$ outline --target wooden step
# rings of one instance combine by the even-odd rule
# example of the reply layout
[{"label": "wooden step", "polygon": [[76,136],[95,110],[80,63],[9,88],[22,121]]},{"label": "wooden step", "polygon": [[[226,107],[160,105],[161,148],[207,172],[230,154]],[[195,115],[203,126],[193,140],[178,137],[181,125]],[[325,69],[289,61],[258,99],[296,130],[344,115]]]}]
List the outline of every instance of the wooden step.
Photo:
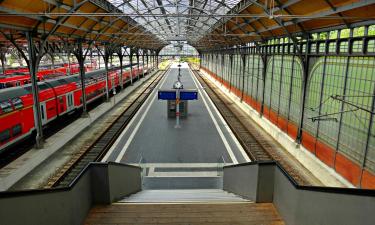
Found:
[{"label": "wooden step", "polygon": [[129,203],[153,203],[186,202],[239,202],[243,202],[250,201],[238,196],[224,191],[220,189],[173,189],[171,190],[144,190],[121,200],[120,202]]},{"label": "wooden step", "polygon": [[86,219],[85,224],[95,225],[98,224],[104,225],[115,224],[176,224],[180,225],[189,224],[216,224],[214,225],[223,224],[272,225],[282,225],[284,223],[271,203],[260,203],[239,202],[235,203],[203,203],[195,204],[191,203],[157,204],[152,203],[148,204],[120,203],[104,206],[96,206],[90,210],[88,217]]}]

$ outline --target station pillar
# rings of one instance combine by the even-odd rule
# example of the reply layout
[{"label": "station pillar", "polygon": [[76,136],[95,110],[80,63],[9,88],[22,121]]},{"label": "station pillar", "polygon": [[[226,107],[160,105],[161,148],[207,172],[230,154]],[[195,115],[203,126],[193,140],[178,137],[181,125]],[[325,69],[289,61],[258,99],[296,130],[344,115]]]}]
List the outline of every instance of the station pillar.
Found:
[{"label": "station pillar", "polygon": [[5,54],[6,54],[4,50],[2,49],[0,49],[0,59],[1,61],[3,74],[5,74],[5,73],[6,67],[5,69],[6,59]]},{"label": "station pillar", "polygon": [[33,39],[32,35],[28,32],[27,31],[26,35],[28,47],[28,53],[29,57],[28,62],[29,70],[31,78],[32,89],[33,101],[34,122],[36,131],[36,147],[39,148],[43,148],[43,136],[42,123],[41,108],[39,98],[39,92],[37,80],[37,73],[38,67],[40,60],[40,55],[38,56],[36,51],[36,47],[33,41]]},{"label": "station pillar", "polygon": [[122,92],[124,83],[123,80],[123,59],[124,55],[122,53],[122,47],[121,47],[117,49],[117,54],[119,58],[120,64],[120,77],[119,75],[120,82],[119,80],[121,90]]},{"label": "station pillar", "polygon": [[140,78],[140,76],[139,69],[140,71],[139,58],[139,51],[138,49],[136,54],[137,66],[137,80],[141,79]]},{"label": "station pillar", "polygon": [[130,67],[130,82],[132,86],[133,84],[133,68],[132,57],[133,53],[131,49],[130,51],[129,59]]},{"label": "station pillar", "polygon": [[153,58],[154,68],[157,69],[156,59],[156,55],[153,55]]},{"label": "station pillar", "polygon": [[148,71],[149,73],[149,56],[147,52],[146,56],[146,60]]},{"label": "station pillar", "polygon": [[85,73],[84,62],[88,52],[88,50],[87,49],[85,54],[83,51],[82,41],[80,40],[77,41],[78,44],[74,52],[73,52],[77,59],[79,65],[80,79],[81,83],[81,87],[82,97],[81,96],[82,101],[82,105],[83,109],[82,116],[84,117],[88,116],[87,109],[87,99],[85,89],[86,89],[85,78]]},{"label": "station pillar", "polygon": [[104,62],[105,66],[106,76],[106,101],[109,101],[109,66],[108,66],[110,59],[112,55],[112,52],[109,46],[107,45],[105,45],[105,47],[103,57]]},{"label": "station pillar", "polygon": [[159,61],[159,58],[157,53],[156,56],[156,64],[158,70]]},{"label": "station pillar", "polygon": [[142,51],[142,75],[144,79],[145,75],[145,71],[144,73],[145,69],[145,63],[144,58],[144,54]]}]

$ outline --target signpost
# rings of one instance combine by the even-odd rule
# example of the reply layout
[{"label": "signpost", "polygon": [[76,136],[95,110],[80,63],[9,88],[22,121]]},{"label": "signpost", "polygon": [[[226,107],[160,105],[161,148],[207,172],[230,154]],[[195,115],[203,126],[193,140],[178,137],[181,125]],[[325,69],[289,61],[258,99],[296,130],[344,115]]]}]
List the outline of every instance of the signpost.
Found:
[{"label": "signpost", "polygon": [[[167,90],[159,90],[158,93],[158,99],[161,100],[175,101],[175,109],[176,123],[175,128],[180,128],[180,118],[181,114],[180,109],[180,105],[181,101],[185,101],[184,109],[186,112],[187,108],[187,101],[190,100],[197,100],[198,98],[198,91],[194,89],[186,90],[183,89],[183,85],[180,80],[181,75],[180,70],[181,65],[178,65],[179,67],[177,79],[173,86],[173,89]],[[170,110],[171,104],[168,104],[168,111]],[[186,115],[187,117],[187,113],[185,113]]]}]

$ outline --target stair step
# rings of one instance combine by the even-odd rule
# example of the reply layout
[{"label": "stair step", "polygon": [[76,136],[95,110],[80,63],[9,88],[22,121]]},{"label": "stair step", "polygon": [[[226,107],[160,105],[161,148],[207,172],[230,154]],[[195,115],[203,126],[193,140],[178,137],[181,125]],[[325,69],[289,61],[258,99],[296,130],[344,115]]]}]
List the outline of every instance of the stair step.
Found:
[{"label": "stair step", "polygon": [[92,225],[119,224],[136,224],[140,225],[161,224],[200,224],[204,225],[211,224],[222,224],[271,225],[283,225],[284,223],[274,206],[270,203],[260,203],[260,204],[248,202],[227,203],[223,204],[219,202],[206,204],[202,203],[176,203],[170,204],[150,203],[146,204],[120,203],[109,205],[98,205],[91,209],[89,214],[84,223]]},{"label": "stair step", "polygon": [[223,185],[223,181],[222,177],[213,177],[143,177],[143,190],[150,190],[157,189],[155,190],[164,189],[222,189]]},{"label": "stair step", "polygon": [[251,202],[243,198],[234,194],[218,189],[175,189],[173,190],[144,190],[121,200],[119,203],[159,203],[163,202],[167,203],[174,202],[216,202]]}]

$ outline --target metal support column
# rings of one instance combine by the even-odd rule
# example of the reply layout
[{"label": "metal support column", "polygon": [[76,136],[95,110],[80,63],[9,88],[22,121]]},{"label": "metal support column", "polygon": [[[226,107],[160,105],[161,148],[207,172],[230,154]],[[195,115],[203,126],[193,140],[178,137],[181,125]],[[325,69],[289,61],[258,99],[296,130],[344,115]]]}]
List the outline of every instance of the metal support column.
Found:
[{"label": "metal support column", "polygon": [[[360,186],[362,189],[362,181],[364,170],[365,172],[366,162],[367,156],[370,149],[370,140],[373,136],[372,132],[374,124],[375,103],[375,89],[374,87],[373,94],[371,108],[371,113],[368,127],[367,131],[367,135],[366,144],[361,165],[361,171],[359,181]],[[367,48],[368,42],[369,41],[365,38],[364,37],[363,43],[363,47],[362,51],[364,55],[367,51],[366,46]],[[368,35],[368,31],[369,27],[367,25],[365,28],[364,36],[367,37]]]},{"label": "metal support column", "polygon": [[283,51],[282,49],[283,54],[281,56],[281,60],[280,77],[280,81],[278,85],[278,94],[277,111],[277,115],[280,116],[280,113],[281,103],[279,103],[283,100],[281,100],[282,92],[282,88],[283,82],[285,78],[283,74],[284,74],[284,55],[285,57],[284,48],[285,46],[283,45],[282,47]]},{"label": "metal support column", "polygon": [[122,47],[120,47],[116,49],[116,52],[119,58],[120,66],[120,71],[119,82],[121,91],[122,91],[124,87],[122,86],[124,86],[123,73],[123,62],[124,54],[122,52]]},{"label": "metal support column", "polygon": [[90,64],[91,70],[93,67],[93,60],[92,51],[90,51]]},{"label": "metal support column", "polygon": [[233,83],[232,85],[233,70],[233,53],[231,53],[229,57],[230,61],[230,65],[229,76],[229,92],[231,92],[232,87]]},{"label": "metal support column", "polygon": [[144,54],[142,51],[142,76],[144,79],[145,76],[145,72],[144,74],[145,68],[144,58]]},{"label": "metal support column", "polygon": [[[334,158],[333,156],[334,162],[334,164],[333,165],[335,170],[336,161],[336,157],[339,150],[339,146],[341,138],[342,125],[343,121],[343,114],[342,112],[339,116],[338,131],[336,144],[335,149]],[[350,57],[347,57],[346,59],[345,74],[343,90],[342,96],[344,101],[346,98],[347,90],[347,86],[350,67]],[[353,36],[353,29],[350,29],[350,38],[348,42],[348,53],[351,54],[352,54],[352,50],[353,42],[352,38]],[[346,103],[342,102],[341,103],[340,111],[343,112],[345,108],[344,104]],[[358,187],[360,187],[360,183],[359,182]]]},{"label": "metal support column", "polygon": [[50,69],[55,69],[55,67],[54,54],[52,53],[49,54],[51,58],[51,63],[52,65],[51,64],[52,68]]},{"label": "metal support column", "polygon": [[245,81],[246,65],[246,61],[245,54],[242,54],[241,57],[243,64],[242,79],[242,89],[241,98],[241,102],[242,102],[244,97]]},{"label": "metal support column", "polygon": [[[309,70],[310,58],[309,54],[310,44],[310,39],[308,38],[306,46],[306,52],[304,57],[303,58],[301,53],[300,58],[302,63],[303,62],[304,67],[303,74],[303,87],[301,99],[301,106],[299,123],[297,137],[296,141],[299,145],[300,144],[302,140],[302,136],[303,132],[302,133],[303,125],[305,108],[307,97],[308,76]],[[323,80],[324,78],[325,69],[324,68],[323,75]],[[324,85],[324,80],[322,83],[322,89]],[[322,96],[323,92],[322,90],[321,94]]]},{"label": "metal support column", "polygon": [[68,68],[67,75],[71,75],[71,63],[70,56],[70,52],[69,49],[67,54],[68,64]]},{"label": "metal support column", "polygon": [[267,69],[267,65],[268,58],[267,54],[265,54],[261,57],[263,62],[262,79],[263,79],[262,96],[261,103],[260,116],[263,116],[264,112],[265,96],[266,79]]},{"label": "metal support column", "polygon": [[5,49],[0,49],[0,59],[1,61],[3,74],[5,74],[6,66],[5,68],[6,60],[6,54],[4,50]]},{"label": "metal support column", "polygon": [[218,53],[215,53],[214,56],[214,73],[216,76],[217,79],[219,76],[219,57]]},{"label": "metal support column", "polygon": [[199,54],[199,70],[201,70],[202,65],[202,61],[203,57],[202,59],[202,54]]},{"label": "metal support column", "polygon": [[149,74],[149,56],[147,52],[146,56],[146,60],[147,70]]},{"label": "metal support column", "polygon": [[158,70],[159,66],[158,68],[159,64],[159,55],[157,52],[156,57],[156,67]]},{"label": "metal support column", "polygon": [[140,71],[139,73],[140,69],[139,56],[139,50],[137,50],[136,58],[137,62],[137,80],[140,80]]},{"label": "metal support column", "polygon": [[97,57],[98,55],[98,69],[101,69],[101,63],[100,58],[100,54],[98,53]]},{"label": "metal support column", "polygon": [[111,55],[111,50],[110,50],[108,45],[105,45],[104,54],[102,55],[103,57],[104,62],[105,66],[106,76],[106,101],[109,101],[109,71],[108,64],[112,54]]},{"label": "metal support column", "polygon": [[83,112],[82,116],[87,116],[87,101],[85,89],[85,73],[84,62],[87,55],[88,50],[87,50],[85,55],[83,52],[82,41],[80,40],[79,39],[78,44],[76,51],[74,51],[74,53],[78,61],[79,67],[81,84],[82,100]]},{"label": "metal support column", "polygon": [[154,68],[156,71],[156,59],[155,55],[156,54],[152,55],[152,63],[154,64]]},{"label": "metal support column", "polygon": [[39,93],[37,81],[37,75],[38,65],[41,57],[38,57],[36,51],[36,47],[33,41],[33,39],[32,35],[28,32],[27,31],[26,36],[28,44],[28,53],[29,57],[28,62],[29,70],[31,77],[32,89],[33,101],[34,121],[36,132],[36,147],[38,148],[42,148],[43,146],[43,139],[42,120],[40,104],[39,99]]},{"label": "metal support column", "polygon": [[133,84],[133,62],[132,57],[133,53],[131,49],[130,51],[129,59],[130,65],[130,82],[132,86]]},{"label": "metal support column", "polygon": [[222,52],[221,57],[221,72],[222,70],[221,85],[225,84],[224,83],[224,78],[226,74],[225,73],[226,69],[225,68],[225,56]]}]

